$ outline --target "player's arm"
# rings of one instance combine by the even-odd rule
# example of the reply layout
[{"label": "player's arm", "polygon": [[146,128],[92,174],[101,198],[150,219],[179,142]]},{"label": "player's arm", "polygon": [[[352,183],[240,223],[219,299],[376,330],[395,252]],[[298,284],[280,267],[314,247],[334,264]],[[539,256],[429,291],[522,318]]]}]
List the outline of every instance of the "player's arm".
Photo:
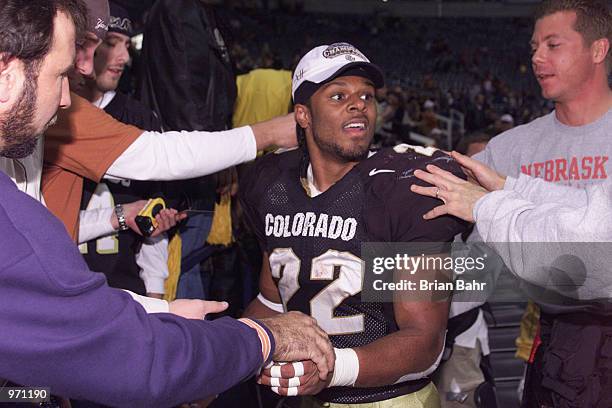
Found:
[{"label": "player's arm", "polygon": [[[396,293],[396,298],[393,304],[394,316],[399,330],[364,346],[351,349],[335,349],[336,356],[335,369],[327,386],[342,386],[373,387],[389,385],[400,382],[422,378],[433,372],[439,363],[444,344],[450,301],[450,294],[430,291],[420,291],[416,294],[412,291]],[[414,275],[401,277],[400,279],[418,281],[425,276],[431,276],[431,271],[417,270]],[[415,300],[407,301],[403,297],[409,297]],[[445,299],[436,301],[436,297]]]},{"label": "player's arm", "polygon": [[[393,305],[394,315],[399,330],[364,346],[353,349],[358,360],[347,360],[353,367],[358,363],[358,372],[354,386],[361,387],[370,387],[387,385],[406,380],[424,377],[433,371],[439,362],[439,358],[443,349],[450,302],[449,293],[444,293],[428,291],[418,291],[415,296],[414,292],[407,293],[398,292]],[[417,281],[426,276],[431,276],[431,271],[419,270],[410,277],[401,276],[401,279]],[[402,294],[417,299],[407,302]],[[445,300],[430,300],[443,296]]]},{"label": "player's arm", "polygon": [[[400,330],[362,347],[335,349],[335,371],[323,382],[316,374],[316,367],[308,361],[280,366],[264,369],[259,380],[261,384],[272,386],[272,390],[281,395],[315,395],[326,387],[343,386],[370,387],[387,385],[422,378],[433,372],[439,363],[443,347],[449,308],[450,292],[442,291],[410,291],[406,292],[396,292],[393,306],[395,319]],[[417,270],[415,274],[407,276],[396,274],[395,279],[410,280],[415,282],[423,279],[431,282],[435,279],[446,282],[445,276],[434,271]],[[404,296],[408,296],[411,301],[403,301]]]},{"label": "player's arm", "polygon": [[[450,293],[439,291],[419,289],[421,281],[447,281],[446,277],[438,270],[419,268],[412,274],[396,274],[395,279],[408,280],[413,282],[419,290],[394,291],[394,316],[399,330],[362,347],[355,349],[359,365],[359,372],[354,385],[361,387],[368,387],[392,384],[400,380],[423,377],[434,370],[443,347],[450,303]],[[410,192],[409,186],[414,180],[402,179],[394,187],[390,194],[387,212],[390,218],[390,224],[396,226],[396,232],[392,239],[397,242],[411,242],[440,243],[449,242],[455,235],[464,231],[465,223],[451,217],[445,217],[434,220],[424,220],[420,217],[407,214],[404,206],[409,205],[410,212],[430,209],[439,204],[438,200],[428,197],[420,197]],[[449,161],[446,156],[434,154],[430,160],[456,174],[463,176],[460,167],[453,161]],[[445,252],[443,244],[439,249],[440,253]],[[431,255],[432,259],[441,255]],[[431,262],[432,266],[437,263]]]},{"label": "player's arm", "polygon": [[243,314],[245,317],[262,318],[270,317],[284,312],[282,302],[278,288],[272,277],[268,255],[265,251],[263,254],[262,265],[260,276],[260,293],[248,306]]}]

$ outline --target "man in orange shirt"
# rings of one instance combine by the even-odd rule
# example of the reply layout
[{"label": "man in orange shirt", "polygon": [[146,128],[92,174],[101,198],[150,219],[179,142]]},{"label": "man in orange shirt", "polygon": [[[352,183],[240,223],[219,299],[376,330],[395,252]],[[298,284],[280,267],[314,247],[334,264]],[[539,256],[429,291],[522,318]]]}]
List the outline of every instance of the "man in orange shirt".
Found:
[{"label": "man in orange shirt", "polygon": [[[289,147],[297,144],[293,115],[289,115],[253,125],[221,132],[146,132],[136,127],[120,123],[79,96],[71,94],[72,108],[59,112],[57,124],[45,133],[44,166],[42,181],[42,192],[48,208],[62,221],[73,238],[78,237],[78,217],[84,177],[98,183],[104,175],[112,177],[137,180],[169,180],[186,179],[207,175],[255,158],[256,152],[270,146]],[[93,52],[104,34],[98,27],[100,21],[108,21],[108,0],[86,0],[89,10],[89,31],[85,40],[78,46],[75,66],[69,76],[72,87],[77,86],[83,76],[91,76],[93,71]],[[106,2],[106,8],[99,6]]]}]

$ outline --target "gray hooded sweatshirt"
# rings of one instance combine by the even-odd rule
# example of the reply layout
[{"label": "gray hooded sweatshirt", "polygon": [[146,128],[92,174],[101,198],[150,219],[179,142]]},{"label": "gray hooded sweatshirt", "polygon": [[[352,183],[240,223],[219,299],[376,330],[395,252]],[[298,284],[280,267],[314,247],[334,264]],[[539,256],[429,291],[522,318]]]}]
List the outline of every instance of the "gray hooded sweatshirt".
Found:
[{"label": "gray hooded sweatshirt", "polygon": [[[585,126],[571,127],[560,123],[553,112],[530,123],[510,130],[494,138],[483,152],[475,157],[500,172],[509,176],[504,189],[487,195],[477,202],[474,212],[478,230],[470,237],[470,241],[484,240],[497,251],[511,271],[526,282],[546,288],[555,293],[551,298],[546,298],[551,293],[538,293],[537,302],[557,304],[567,298],[584,300],[612,298],[612,186],[608,177],[612,147],[609,138],[612,131],[612,108],[599,119]],[[564,306],[557,311],[568,311]]]}]

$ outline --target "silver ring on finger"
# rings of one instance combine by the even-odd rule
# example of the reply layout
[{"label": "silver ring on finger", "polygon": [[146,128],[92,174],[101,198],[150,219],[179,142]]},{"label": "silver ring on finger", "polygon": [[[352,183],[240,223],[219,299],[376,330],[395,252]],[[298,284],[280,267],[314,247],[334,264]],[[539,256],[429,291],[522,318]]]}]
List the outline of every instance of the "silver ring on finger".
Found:
[{"label": "silver ring on finger", "polygon": [[439,187],[436,187],[435,195],[436,199],[439,199],[439,195],[440,189]]}]

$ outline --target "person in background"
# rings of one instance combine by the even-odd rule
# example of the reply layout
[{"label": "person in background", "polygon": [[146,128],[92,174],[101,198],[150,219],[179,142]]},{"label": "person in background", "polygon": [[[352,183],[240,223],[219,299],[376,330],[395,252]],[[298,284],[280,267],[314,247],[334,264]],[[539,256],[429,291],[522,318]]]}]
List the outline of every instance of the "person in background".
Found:
[{"label": "person in background", "polygon": [[[168,240],[165,234],[150,238],[141,236],[130,229],[123,231],[118,231],[95,238],[79,245],[80,250],[91,269],[105,274],[110,286],[126,289],[138,294],[161,298],[165,292],[164,287],[165,280],[168,276]],[[123,72],[130,59],[129,50],[133,33],[133,24],[126,10],[111,0],[108,31],[103,41],[97,48],[94,58],[94,76],[85,79],[84,83],[78,88],[78,94],[123,123],[130,124],[149,131],[161,131],[161,124],[154,113],[141,103],[117,90]],[[117,205],[125,207],[130,203],[140,200],[140,208],[145,204],[147,199],[162,195],[163,186],[158,182],[143,182],[131,180],[107,179],[98,184],[86,179],[81,207],[81,224],[79,230],[84,235],[83,221],[87,216],[85,210],[112,208]]]},{"label": "person in background", "polygon": [[[230,54],[231,33],[222,13],[224,6],[209,0],[159,0],[151,7],[145,23],[140,75],[137,93],[140,100],[157,114],[165,130],[176,131],[224,131],[231,128],[237,90],[233,61]],[[211,299],[213,290],[223,293],[223,297],[232,292],[233,272],[231,266],[222,260],[215,259],[211,245],[207,244],[213,226],[214,216],[227,218],[227,208],[231,204],[228,197],[222,198],[224,193],[229,193],[236,178],[236,170],[225,165],[217,174],[169,184],[167,194],[174,199],[185,197],[190,209],[195,210],[179,230],[181,241],[182,269],[176,292],[177,298]],[[216,143],[224,143],[227,137],[219,133]],[[230,275],[230,279],[226,280],[220,277]],[[232,224],[226,219],[223,224]]]}]

